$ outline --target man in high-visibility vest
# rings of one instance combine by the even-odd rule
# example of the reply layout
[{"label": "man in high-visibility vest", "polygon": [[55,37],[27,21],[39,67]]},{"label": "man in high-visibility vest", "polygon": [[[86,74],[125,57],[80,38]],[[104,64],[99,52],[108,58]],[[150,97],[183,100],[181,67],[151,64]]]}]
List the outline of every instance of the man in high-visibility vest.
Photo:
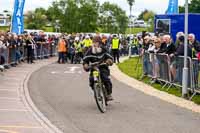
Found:
[{"label": "man in high-visibility vest", "polygon": [[83,41],[82,43],[84,46],[84,51],[86,52],[92,45],[92,41],[88,35],[87,35]]},{"label": "man in high-visibility vest", "polygon": [[119,52],[120,44],[120,40],[116,37],[118,36],[114,35],[112,40],[112,44],[111,49],[112,47],[112,52],[114,59],[114,63],[116,63],[116,58],[117,60],[118,64],[119,62],[119,57],[120,55],[119,54],[120,50]]},{"label": "man in high-visibility vest", "polygon": [[132,41],[131,50],[131,52],[134,56],[136,54],[137,56],[138,52],[138,47],[139,43],[137,37],[134,37]]}]

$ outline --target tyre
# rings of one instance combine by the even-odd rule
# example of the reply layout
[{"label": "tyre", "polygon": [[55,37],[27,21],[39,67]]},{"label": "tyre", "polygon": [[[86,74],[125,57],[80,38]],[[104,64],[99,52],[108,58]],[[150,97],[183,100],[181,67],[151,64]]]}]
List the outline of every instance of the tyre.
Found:
[{"label": "tyre", "polygon": [[97,106],[101,113],[105,113],[106,112],[106,108],[107,104],[105,97],[105,93],[104,92],[101,84],[97,83],[95,83],[94,88],[94,93],[95,99]]}]

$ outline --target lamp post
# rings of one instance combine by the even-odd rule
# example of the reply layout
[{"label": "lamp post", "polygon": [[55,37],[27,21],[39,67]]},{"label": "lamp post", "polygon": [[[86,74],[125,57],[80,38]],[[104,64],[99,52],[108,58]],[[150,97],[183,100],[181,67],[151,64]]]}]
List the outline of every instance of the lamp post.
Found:
[{"label": "lamp post", "polygon": [[59,24],[60,20],[56,20],[55,22],[55,26],[56,32],[60,31],[60,27]]},{"label": "lamp post", "polygon": [[185,0],[185,34],[184,49],[184,64],[183,73],[182,86],[183,84],[182,91],[182,97],[185,97],[187,95],[188,83],[188,70],[187,63],[188,47],[188,0]]}]

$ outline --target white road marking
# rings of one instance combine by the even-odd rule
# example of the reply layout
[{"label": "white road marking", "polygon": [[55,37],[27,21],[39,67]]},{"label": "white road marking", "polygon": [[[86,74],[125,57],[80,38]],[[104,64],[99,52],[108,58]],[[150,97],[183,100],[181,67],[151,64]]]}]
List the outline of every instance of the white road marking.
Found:
[{"label": "white road marking", "polygon": [[58,72],[52,71],[51,74],[58,74]]},{"label": "white road marking", "polygon": [[72,67],[68,67],[69,70],[63,71],[65,72],[52,71],[51,74],[63,74],[61,73],[68,74],[78,74],[76,73],[81,74],[82,74],[82,71],[78,71],[78,69],[82,68],[81,67],[73,66]]},{"label": "white road marking", "polygon": [[65,71],[64,74],[74,74],[76,72],[72,71]]},{"label": "white road marking", "polygon": [[64,73],[67,73],[72,74],[76,73],[76,70],[79,69],[80,69],[80,67],[74,66],[72,67],[68,67],[69,69],[69,71],[65,71]]},{"label": "white road marking", "polygon": [[0,97],[0,101],[1,99],[4,100],[11,100],[16,101],[20,101],[22,100],[18,98],[14,98],[4,97]]},{"label": "white road marking", "polygon": [[82,74],[82,71],[77,72],[80,74]]},{"label": "white road marking", "polygon": [[23,109],[25,110],[19,109],[0,109],[0,113],[1,111],[4,112],[2,111],[11,112],[31,112],[29,110]]},{"label": "white road marking", "polygon": [[[2,127],[0,124],[0,128],[28,128],[32,129],[30,128],[35,129],[41,129],[43,127],[38,127],[40,126],[36,127],[38,126],[28,126],[24,125],[26,126],[22,126],[8,125],[4,125],[6,126],[2,125]],[[15,132],[9,132],[6,130],[0,130],[1,131],[5,131],[9,133],[17,133]]]},{"label": "white road marking", "polygon": [[17,88],[16,90],[12,89],[14,90],[8,89],[0,89],[0,91],[4,91],[13,92],[18,92]]},{"label": "white road marking", "polygon": [[[0,132],[3,133],[19,133],[19,132],[8,130],[4,130],[0,129]],[[5,128],[3,127],[2,127],[0,128]]]}]

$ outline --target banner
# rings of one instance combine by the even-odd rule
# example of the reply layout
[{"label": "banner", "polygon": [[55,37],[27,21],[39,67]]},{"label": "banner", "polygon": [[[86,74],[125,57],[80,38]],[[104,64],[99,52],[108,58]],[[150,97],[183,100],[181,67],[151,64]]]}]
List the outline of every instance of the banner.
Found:
[{"label": "banner", "polygon": [[14,9],[12,19],[11,31],[12,33],[21,34],[24,32],[24,19],[23,12],[24,8],[25,0],[15,0],[14,5]]},{"label": "banner", "polygon": [[178,0],[169,0],[169,3],[168,8],[166,12],[166,14],[175,14],[179,13],[178,8],[179,8],[178,5]]}]

